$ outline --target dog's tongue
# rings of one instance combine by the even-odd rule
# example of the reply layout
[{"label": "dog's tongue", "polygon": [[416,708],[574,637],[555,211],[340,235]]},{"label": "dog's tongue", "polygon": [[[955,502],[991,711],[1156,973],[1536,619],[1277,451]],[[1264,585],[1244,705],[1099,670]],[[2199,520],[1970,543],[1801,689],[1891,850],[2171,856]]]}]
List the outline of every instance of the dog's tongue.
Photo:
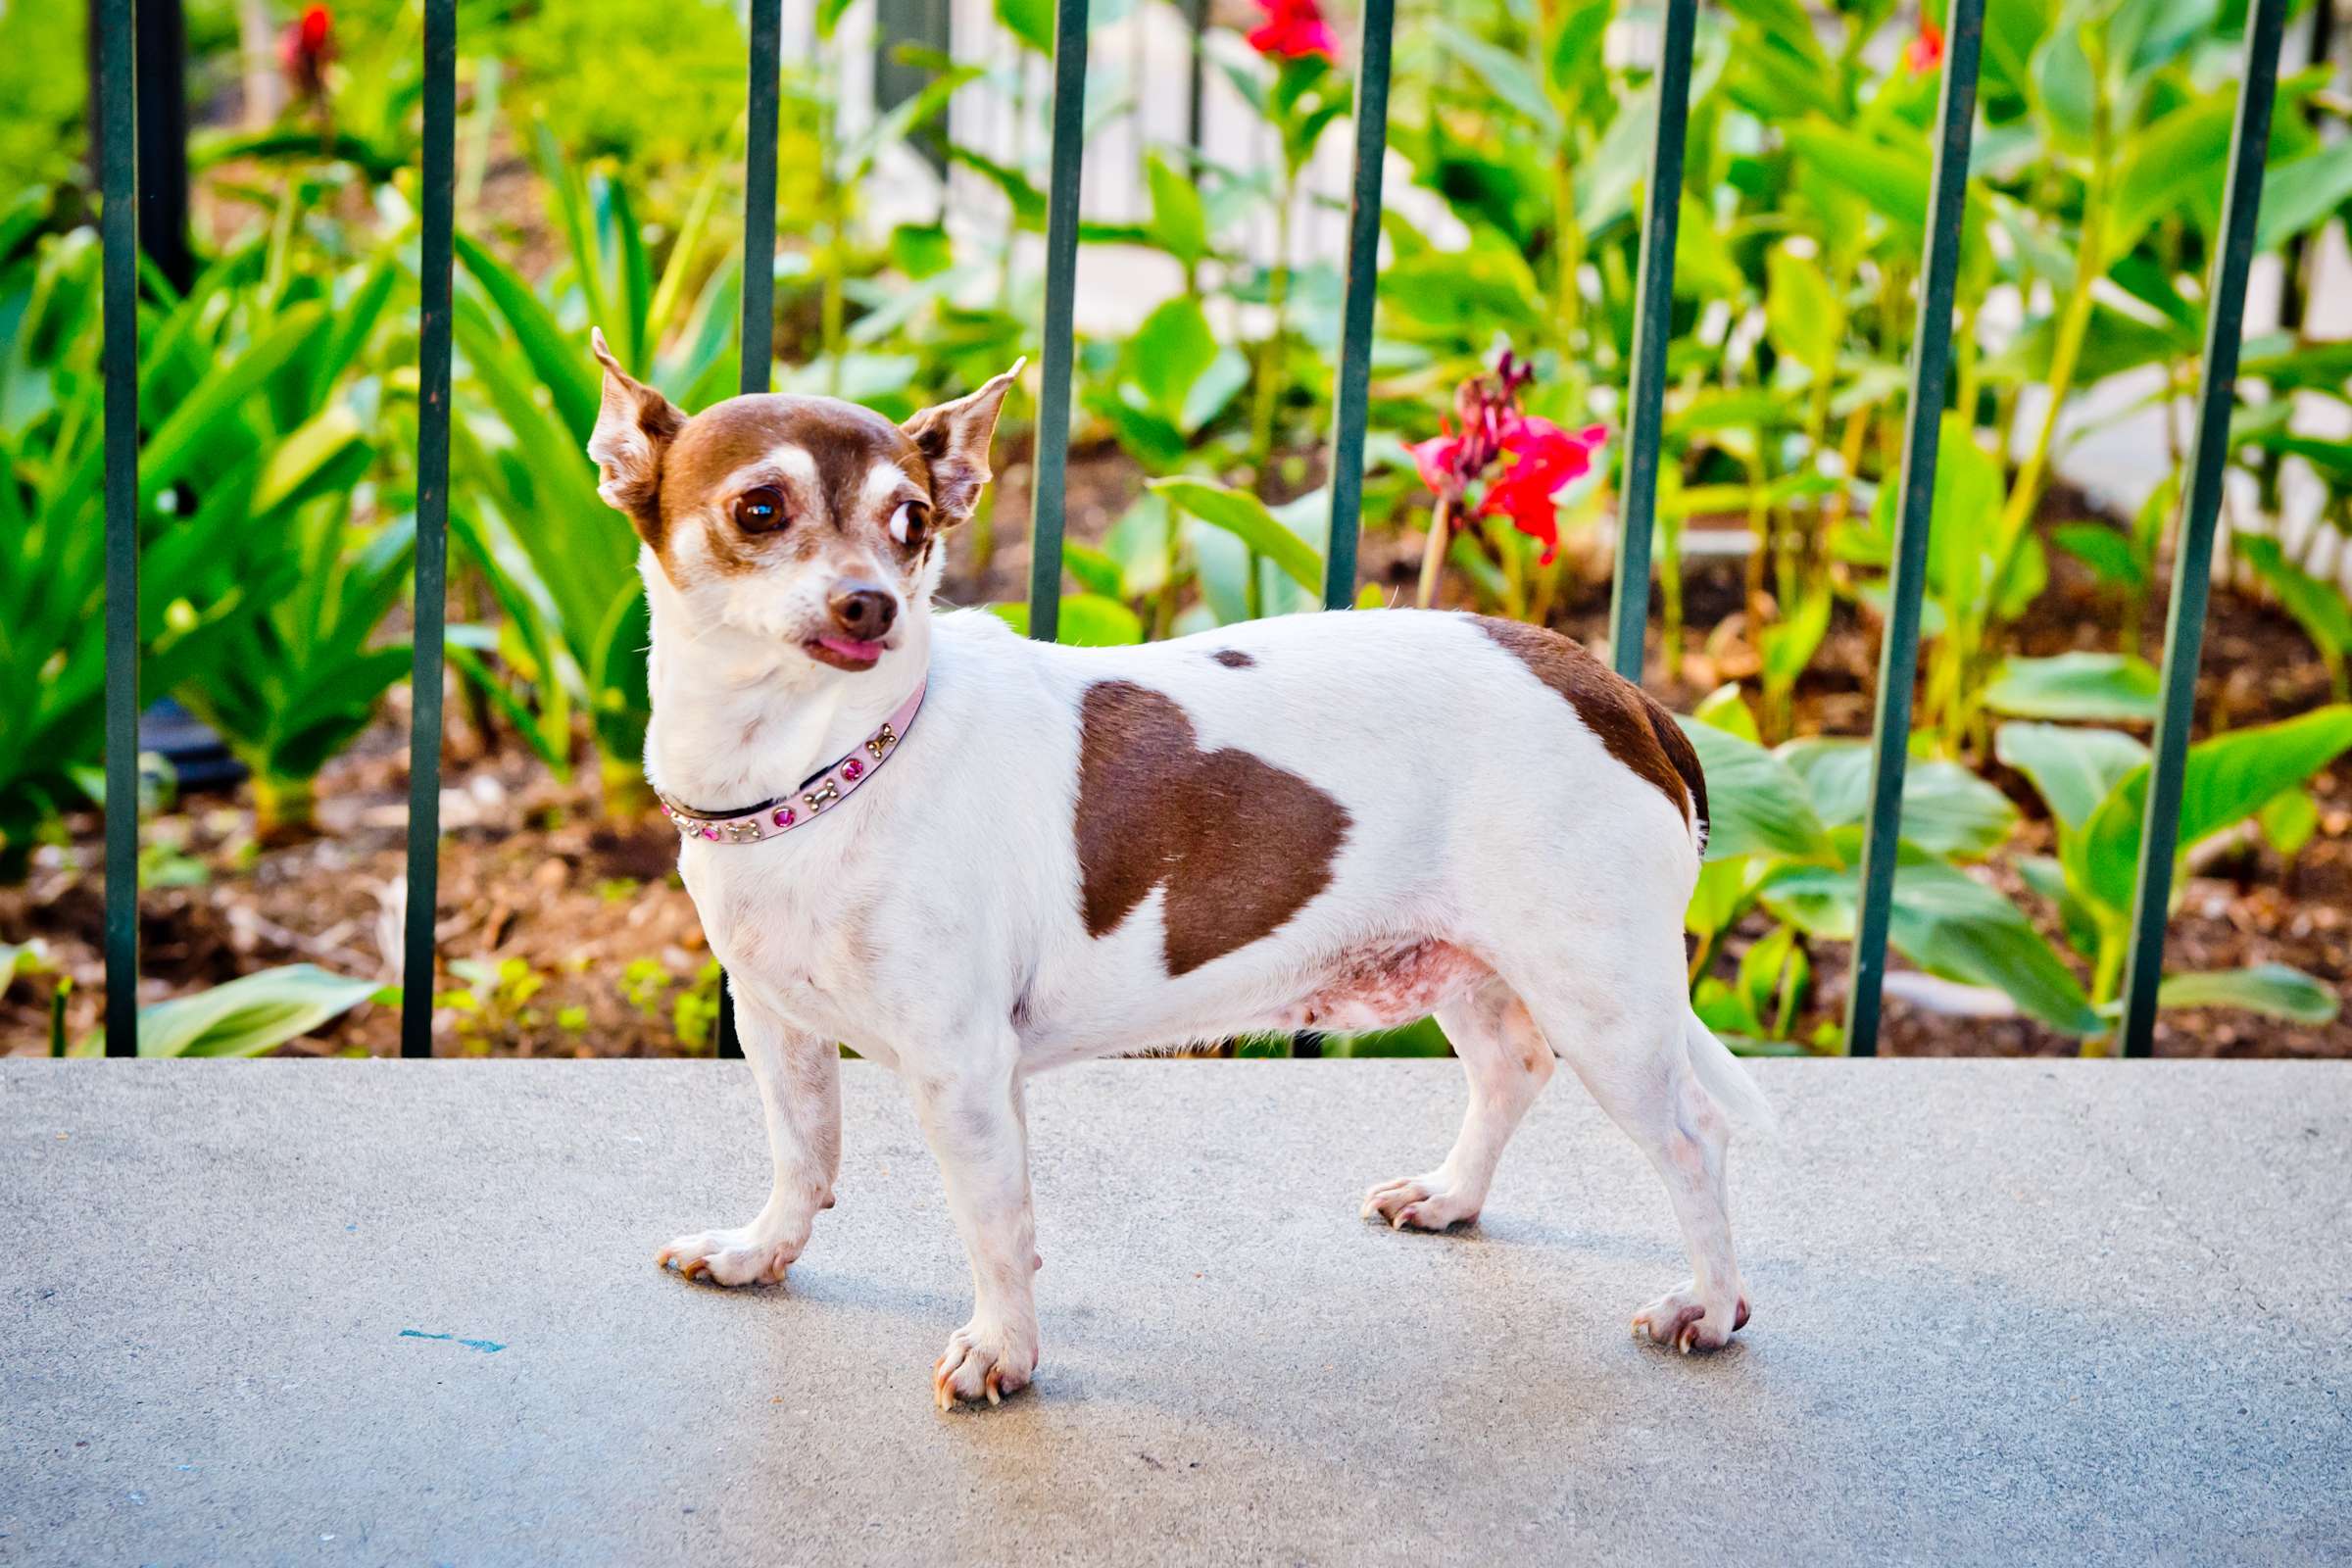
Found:
[{"label": "dog's tongue", "polygon": [[878,661],[886,650],[880,642],[858,640],[833,634],[820,635],[818,640],[827,650],[848,659],[866,662]]}]

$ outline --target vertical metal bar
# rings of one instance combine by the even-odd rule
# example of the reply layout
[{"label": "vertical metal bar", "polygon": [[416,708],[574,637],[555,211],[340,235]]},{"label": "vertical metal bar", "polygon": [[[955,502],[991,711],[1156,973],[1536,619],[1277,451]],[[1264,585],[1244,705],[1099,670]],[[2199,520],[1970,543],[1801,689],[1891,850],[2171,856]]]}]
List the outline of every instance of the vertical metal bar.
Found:
[{"label": "vertical metal bar", "polygon": [[774,333],[773,292],[776,228],[777,147],[780,88],[781,0],[751,0],[747,106],[749,123],[746,159],[746,192],[739,390],[748,395],[770,390]]},{"label": "vertical metal bar", "polygon": [[1336,425],[1329,476],[1330,511],[1325,563],[1324,603],[1328,609],[1348,609],[1355,595],[1369,372],[1374,321],[1395,0],[1367,0],[1363,8],[1359,73],[1355,88],[1355,145],[1342,335],[1335,393]]},{"label": "vertical metal bar", "polygon": [[2132,940],[2123,988],[2122,1053],[2130,1057],[2150,1055],[2180,809],[2185,752],[2189,744],[2224,466],[2228,457],[2246,290],[2269,139],[2286,0],[2255,0],[2248,17],[2243,69],[2223,205],[2223,240],[2209,295],[2204,369],[2168,612],[2165,662],[2132,917]]},{"label": "vertical metal bar", "polygon": [[1847,1007],[1848,1054],[1868,1057],[1876,1053],[1918,651],[1919,627],[1952,338],[1952,322],[1983,31],[1984,0],[1950,0],[1938,117],[1938,132],[1930,191],[1927,245],[1911,358],[1911,379],[1886,628],[1882,646],[1873,733],[1870,813],[1865,823],[1861,903]]},{"label": "vertical metal bar", "polygon": [[1203,131],[1202,114],[1206,56],[1207,0],[1183,0],[1185,17],[1190,35],[1186,120],[1186,145],[1196,154],[1201,151]]},{"label": "vertical metal bar", "polygon": [[[775,210],[780,101],[781,0],[751,0],[747,86],[746,198],[741,326],[739,336],[739,391],[746,395],[770,391],[774,346],[773,273],[776,243]],[[730,985],[722,972],[714,1048],[718,1058],[733,1059],[743,1056]]]},{"label": "vertical metal bar", "polygon": [[1637,313],[1629,401],[1626,470],[1612,589],[1610,651],[1615,669],[1626,678],[1639,682],[1643,668],[1667,343],[1671,328],[1672,290],[1683,176],[1695,0],[1667,0],[1657,85],[1658,101],[1637,282]]},{"label": "vertical metal bar", "polygon": [[456,0],[425,0],[423,36],[420,308],[413,690],[401,1048],[404,1058],[431,1056],[436,924],[450,431]]},{"label": "vertical metal bar", "polygon": [[102,188],[104,417],[106,595],[105,612],[105,1049],[109,1057],[137,1054],[138,862],[139,553],[137,479],[139,437],[137,299],[138,260],[135,31],[133,0],[106,0],[101,11],[99,133]]},{"label": "vertical metal bar", "polygon": [[1030,589],[1030,634],[1050,642],[1057,634],[1073,346],[1073,314],[1088,36],[1088,0],[1056,0],[1051,166],[1046,246],[1046,286],[1039,405],[1033,466]]}]

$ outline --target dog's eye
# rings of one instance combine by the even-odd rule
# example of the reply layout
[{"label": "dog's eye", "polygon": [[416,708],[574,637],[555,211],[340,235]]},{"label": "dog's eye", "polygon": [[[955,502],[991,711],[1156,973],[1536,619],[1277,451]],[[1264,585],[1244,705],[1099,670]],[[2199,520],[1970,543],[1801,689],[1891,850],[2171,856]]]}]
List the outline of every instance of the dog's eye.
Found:
[{"label": "dog's eye", "polygon": [[928,531],[930,520],[928,509],[918,503],[900,503],[892,515],[888,527],[891,537],[903,547],[912,548],[921,544]]},{"label": "dog's eye", "polygon": [[750,534],[761,534],[781,528],[787,521],[783,498],[776,488],[761,486],[747,491],[735,499],[733,510],[734,520],[739,529]]}]

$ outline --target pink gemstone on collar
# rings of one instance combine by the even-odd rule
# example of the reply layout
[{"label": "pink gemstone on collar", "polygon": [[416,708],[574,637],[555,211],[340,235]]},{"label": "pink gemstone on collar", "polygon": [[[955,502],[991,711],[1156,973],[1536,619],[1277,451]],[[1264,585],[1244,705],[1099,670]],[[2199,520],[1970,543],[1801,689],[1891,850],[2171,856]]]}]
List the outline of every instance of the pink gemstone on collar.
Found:
[{"label": "pink gemstone on collar", "polygon": [[712,824],[704,824],[700,829],[701,838],[710,841],[716,841],[719,836],[716,826]]},{"label": "pink gemstone on collar", "polygon": [[793,809],[787,807],[776,810],[771,817],[775,826],[779,828],[789,828],[796,819],[796,814]]},{"label": "pink gemstone on collar", "polygon": [[855,781],[860,777],[864,770],[864,764],[854,758],[843,763],[841,770],[842,775],[846,780]]}]

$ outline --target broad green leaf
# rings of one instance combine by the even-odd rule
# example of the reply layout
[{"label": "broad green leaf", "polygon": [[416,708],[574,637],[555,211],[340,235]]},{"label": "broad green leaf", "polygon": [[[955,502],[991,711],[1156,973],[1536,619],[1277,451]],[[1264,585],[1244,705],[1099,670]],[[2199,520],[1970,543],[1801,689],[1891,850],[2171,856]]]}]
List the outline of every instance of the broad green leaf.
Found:
[{"label": "broad green leaf", "polygon": [[1772,753],[1724,729],[1677,715],[1677,719],[1697,752],[1708,788],[1710,816],[1706,858],[1711,861],[1763,853],[1802,859],[1832,858],[1833,849],[1796,774]]},{"label": "broad green leaf", "polygon": [[2001,725],[1995,735],[1995,755],[2001,762],[2018,770],[2031,780],[2058,822],[2071,831],[2086,822],[2116,784],[2148,761],[2148,750],[2139,740],[2121,732],[2014,721]]},{"label": "broad green leaf", "polygon": [[1239,538],[1249,549],[1276,563],[1288,575],[1310,592],[1321,592],[1322,558],[1251,494],[1191,477],[1151,480],[1148,487],[1181,510]]},{"label": "broad green leaf", "polygon": [[1198,300],[1180,294],[1158,305],[1137,327],[1122,352],[1130,373],[1156,412],[1171,424],[1181,426],[1192,387],[1219,356],[1216,338]]},{"label": "broad green leaf", "polygon": [[[1060,600],[1055,641],[1061,645],[1094,647],[1126,646],[1143,642],[1144,629],[1140,618],[1125,604],[1091,593],[1064,595]],[[1024,637],[1030,630],[1029,607],[1024,603],[999,603],[988,609]]]},{"label": "broad green leaf", "polygon": [[1189,268],[1207,256],[1209,239],[1207,219],[1198,185],[1179,172],[1163,153],[1155,148],[1147,155],[1145,170],[1151,205],[1150,232],[1153,242]]},{"label": "broad green leaf", "polygon": [[1491,96],[1523,117],[1546,145],[1558,142],[1563,130],[1558,112],[1546,95],[1534,68],[1522,56],[1478,37],[1468,27],[1450,26],[1440,31],[1446,49],[1468,67],[1472,74],[1482,81]]},{"label": "broad green leaf", "polygon": [[1737,682],[1728,682],[1711,693],[1698,704],[1690,716],[1697,721],[1726,731],[1753,745],[1761,745],[1760,731],[1752,710],[1748,706]]},{"label": "broad green leaf", "polygon": [[2124,533],[2106,523],[2081,522],[2059,525],[2051,531],[2054,542],[2088,566],[2105,585],[2134,588],[2145,587],[2146,572],[2131,539]]},{"label": "broad green leaf", "polygon": [[2317,832],[2321,824],[2319,808],[2309,792],[2291,789],[2277,796],[2258,812],[2258,825],[2265,841],[2284,859],[2292,860]]},{"label": "broad green leaf", "polygon": [[2278,541],[2272,537],[2240,534],[2234,541],[2237,552],[2246,560],[2328,659],[2339,664],[2352,650],[2352,604],[2334,584],[2309,575],[2286,559]]},{"label": "broad green leaf", "polygon": [[2352,199],[2352,139],[2340,139],[2309,156],[2271,168],[2265,177],[2255,244],[2258,251],[2272,251],[2293,237],[2320,225]]},{"label": "broad green leaf", "polygon": [[2133,656],[2093,653],[2070,653],[2046,658],[2012,657],[2003,662],[1982,696],[1986,709],[2015,717],[2106,721],[2132,720],[2154,721],[2160,680],[2153,666]]},{"label": "broad green leaf", "polygon": [[[2002,989],[2025,1011],[2057,1029],[2085,1036],[2106,1028],[2073,972],[2020,910],[2005,898],[1956,868],[1937,861],[1916,861],[1898,866],[1889,910],[1889,944],[1921,968],[1943,977]],[[1859,880],[1853,871],[1822,866],[1791,867],[1767,879],[1758,896],[1767,908],[1821,938],[1850,940],[1855,929]]]},{"label": "broad green leaf", "polygon": [[140,1056],[256,1056],[313,1030],[379,993],[378,983],[338,976],[311,964],[296,964],[250,974],[191,996],[150,1005],[139,1011],[137,1030]]},{"label": "broad green leaf", "polygon": [[[2284,790],[2299,787],[2352,745],[2352,705],[2332,705],[2281,722],[2230,732],[2189,747],[2184,765],[2178,850],[2182,855],[2203,840],[2248,817]],[[2069,869],[2091,896],[2115,910],[2130,907],[2149,775],[2144,765],[2115,787],[2082,830],[2080,848],[2068,846]]]},{"label": "broad green leaf", "polygon": [[2157,1002],[2160,1007],[2225,1007],[2245,1009],[2314,1026],[2328,1024],[2336,1018],[2340,1000],[2327,983],[2299,969],[2279,963],[2265,963],[2234,970],[2180,973],[2167,976],[2160,983]]},{"label": "broad green leaf", "polygon": [[[1906,764],[1900,817],[1900,838],[1931,855],[1982,857],[2005,841],[2016,819],[2016,809],[1998,790],[1964,767],[1949,762],[1913,760]],[[1868,812],[1872,751],[1865,741],[1821,736],[1788,743],[1776,753],[1803,779],[1815,810],[1826,827],[1836,829],[1861,823]]]},{"label": "broad green leaf", "polygon": [[1818,378],[1831,372],[1838,343],[1842,317],[1829,287],[1818,256],[1800,255],[1787,244],[1775,247],[1768,255],[1767,327],[1775,345],[1785,354],[1806,368]]}]

